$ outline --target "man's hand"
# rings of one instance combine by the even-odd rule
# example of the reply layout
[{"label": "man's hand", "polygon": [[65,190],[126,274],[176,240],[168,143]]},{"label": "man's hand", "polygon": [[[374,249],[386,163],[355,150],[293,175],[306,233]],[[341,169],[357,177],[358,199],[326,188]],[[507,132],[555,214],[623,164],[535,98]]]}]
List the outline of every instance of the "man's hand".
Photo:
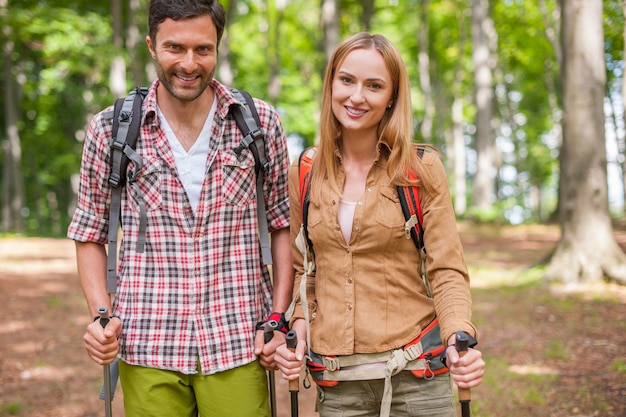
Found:
[{"label": "man's hand", "polygon": [[255,349],[255,354],[259,357],[261,365],[267,370],[277,370],[277,365],[275,361],[275,355],[277,347],[285,344],[285,335],[279,331],[274,331],[271,340],[267,343],[264,342],[265,336],[264,330],[257,330],[254,343]]},{"label": "man's hand", "polygon": [[112,363],[118,354],[119,349],[118,338],[121,333],[122,329],[120,318],[112,317],[104,328],[100,325],[100,320],[93,321],[87,328],[87,330],[83,337],[85,348],[90,358],[99,365],[104,365]]}]

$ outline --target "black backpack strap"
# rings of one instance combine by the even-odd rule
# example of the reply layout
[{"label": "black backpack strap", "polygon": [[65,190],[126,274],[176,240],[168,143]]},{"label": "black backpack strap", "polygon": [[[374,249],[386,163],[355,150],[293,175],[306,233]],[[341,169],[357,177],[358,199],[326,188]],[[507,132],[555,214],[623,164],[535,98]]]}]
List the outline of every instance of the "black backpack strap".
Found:
[{"label": "black backpack strap", "polygon": [[[423,224],[423,219],[419,195],[419,191],[417,186],[396,186],[398,194],[405,220],[405,232],[407,239],[412,238],[417,248],[425,254],[426,251],[423,240],[424,231]],[[417,147],[417,156],[422,159],[424,147]],[[408,175],[412,180],[418,180],[415,173],[409,172]]]},{"label": "black backpack strap", "polygon": [[238,103],[231,105],[230,110],[243,136],[242,140],[238,146],[234,151],[239,156],[244,149],[248,149],[253,153],[255,163],[257,206],[258,231],[261,249],[262,260],[265,265],[272,265],[272,259],[267,220],[267,215],[263,190],[263,182],[264,176],[269,168],[269,163],[266,158],[265,149],[265,134],[261,128],[261,123],[253,99],[249,93],[245,91],[231,88],[231,91]]},{"label": "black backpack strap", "polygon": [[310,184],[312,172],[312,168],[317,148],[315,147],[304,149],[299,157],[298,163],[299,183],[299,190],[302,224],[302,228],[308,247],[312,252],[313,245],[308,235],[308,215],[310,200]]},{"label": "black backpack strap", "polygon": [[[415,184],[414,186],[396,186],[400,202],[405,219],[405,234],[407,239],[413,239],[417,248],[421,253],[422,264],[421,267],[421,274],[429,296],[432,297],[432,291],[428,280],[426,274],[425,266],[426,250],[423,239],[424,235],[423,219],[418,188]],[[424,147],[417,147],[417,156],[421,159],[424,152]],[[412,180],[417,180],[417,175],[413,172],[407,172],[408,177]]]},{"label": "black backpack strap", "polygon": [[[147,89],[143,87],[136,87],[126,98],[118,98],[114,105],[110,161],[111,171],[108,182],[112,189],[109,220],[107,263],[107,291],[111,294],[116,293],[117,275],[117,241],[121,212],[121,195],[122,189],[127,183],[127,168],[130,160],[134,162],[134,169],[128,179],[132,183],[142,166],[143,160],[135,151],[137,140],[140,134],[142,103],[143,99],[147,93]],[[136,251],[143,252],[145,244],[145,233],[147,218],[145,207],[142,196],[139,196],[140,208],[140,221],[139,234]]]}]

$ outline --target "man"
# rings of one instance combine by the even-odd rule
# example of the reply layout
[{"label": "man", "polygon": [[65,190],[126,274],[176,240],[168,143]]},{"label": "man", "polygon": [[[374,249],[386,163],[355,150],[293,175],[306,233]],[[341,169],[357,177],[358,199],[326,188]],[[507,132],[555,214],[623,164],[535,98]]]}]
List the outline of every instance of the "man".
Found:
[{"label": "man", "polygon": [[[149,7],[149,34],[146,41],[158,74],[144,102],[137,151],[144,161],[135,181],[129,181],[122,193],[122,240],[114,305],[106,291],[106,250],[111,192],[108,182],[112,122],[100,113],[91,121],[84,147],[78,206],[67,235],[76,242],[78,274],[92,317],[102,305],[114,313],[105,329],[94,319],[83,337],[88,355],[98,364],[110,364],[118,355],[126,416],[226,416],[249,417],[269,416],[267,381],[263,367],[274,369],[273,353],[280,340],[264,345],[262,332],[254,329],[273,312],[284,312],[289,304],[293,282],[289,235],[289,207],[287,186],[288,154],[284,133],[275,110],[265,102],[254,100],[266,135],[266,156],[271,165],[265,176],[264,195],[273,253],[273,287],[266,267],[262,265],[257,234],[254,158],[250,151],[234,152],[243,137],[228,109],[235,101],[230,91],[214,79],[218,48],[226,24],[223,7],[214,0],[152,0]],[[146,208],[145,251],[139,252],[136,248],[141,204]]]}]

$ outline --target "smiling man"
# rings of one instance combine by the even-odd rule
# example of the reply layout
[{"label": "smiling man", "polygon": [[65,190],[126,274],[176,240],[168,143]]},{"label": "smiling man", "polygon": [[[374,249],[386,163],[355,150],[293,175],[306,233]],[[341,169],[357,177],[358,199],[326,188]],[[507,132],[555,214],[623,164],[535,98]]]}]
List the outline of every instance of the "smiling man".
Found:
[{"label": "smiling man", "polygon": [[[257,331],[258,324],[285,311],[290,301],[293,279],[289,235],[289,206],[287,186],[288,154],[284,132],[274,107],[254,99],[265,136],[265,152],[269,165],[263,184],[267,223],[271,236],[273,261],[273,282],[262,260],[257,233],[257,201],[254,159],[251,151],[235,152],[243,137],[228,108],[236,102],[231,90],[214,79],[219,46],[226,25],[223,7],[213,0],[152,0],[149,7],[149,36],[145,39],[158,73],[143,103],[140,134],[136,150],[143,160],[142,168],[129,164],[137,179],[128,183],[122,195],[120,263],[117,272],[117,287],[113,304],[106,289],[106,250],[111,192],[108,182],[112,123],[109,108],[93,117],[84,146],[78,205],[67,235],[76,242],[78,273],[91,316],[96,317],[100,306],[114,312],[104,330],[96,320],[89,325],[83,338],[88,355],[98,364],[110,364],[118,355],[126,416],[227,416],[250,417],[269,416],[267,381],[264,368],[275,369],[273,354],[281,338],[264,345],[262,331]],[[145,250],[137,249],[141,211],[146,211]]]}]

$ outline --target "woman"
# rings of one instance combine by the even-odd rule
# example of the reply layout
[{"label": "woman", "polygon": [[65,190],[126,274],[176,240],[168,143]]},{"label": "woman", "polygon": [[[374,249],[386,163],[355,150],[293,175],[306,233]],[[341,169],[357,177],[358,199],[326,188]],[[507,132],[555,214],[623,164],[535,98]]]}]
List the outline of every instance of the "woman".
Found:
[{"label": "woman", "polygon": [[[434,148],[423,144],[420,158],[413,143],[413,122],[408,75],[398,50],[384,36],[360,33],[343,42],[332,55],[326,71],[322,99],[320,139],[312,167],[307,222],[308,237],[315,262],[315,270],[307,273],[310,257],[295,246],[293,251],[296,274],[292,328],[297,332],[299,341],[294,353],[283,345],[277,349],[276,363],[287,380],[298,379],[306,352],[309,367],[318,385],[317,409],[321,416],[456,416],[451,377],[460,389],[475,387],[482,382],[485,364],[479,351],[472,348],[461,358],[453,346],[457,332],[474,340],[478,332],[471,322],[471,302],[468,276],[443,166]],[[411,184],[407,171],[417,172],[427,255],[422,254],[405,234],[405,222],[395,186]],[[404,354],[406,346],[417,340],[436,315],[438,319],[440,337],[444,344],[449,371],[433,372],[442,363],[433,355],[417,360]],[[292,238],[296,242],[302,220],[300,200],[298,162],[291,166],[289,175],[291,230]],[[423,256],[433,297],[429,297],[427,286],[420,278]],[[308,309],[303,309],[300,287],[304,278]],[[340,370],[330,368],[339,363]]]}]

